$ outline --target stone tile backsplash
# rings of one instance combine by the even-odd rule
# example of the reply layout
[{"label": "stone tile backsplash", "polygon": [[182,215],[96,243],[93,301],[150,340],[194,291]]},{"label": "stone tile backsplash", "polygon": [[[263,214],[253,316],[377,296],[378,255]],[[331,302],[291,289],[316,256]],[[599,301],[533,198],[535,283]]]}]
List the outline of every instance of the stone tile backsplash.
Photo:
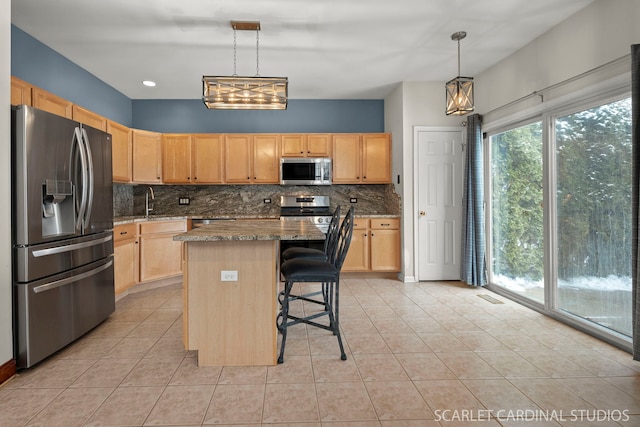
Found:
[{"label": "stone tile backsplash", "polygon": [[[199,216],[234,215],[268,216],[279,217],[280,195],[328,195],[331,199],[332,208],[340,204],[344,209],[351,205],[350,198],[358,198],[355,207],[357,215],[396,215],[400,213],[400,198],[395,192],[392,184],[375,185],[293,186],[267,185],[215,185],[207,186],[185,185],[152,185],[155,197],[152,215],[195,215]],[[114,184],[114,217],[144,215],[145,195],[150,185]],[[189,198],[189,205],[178,205],[179,198]],[[271,199],[271,203],[264,203],[264,199]]]}]

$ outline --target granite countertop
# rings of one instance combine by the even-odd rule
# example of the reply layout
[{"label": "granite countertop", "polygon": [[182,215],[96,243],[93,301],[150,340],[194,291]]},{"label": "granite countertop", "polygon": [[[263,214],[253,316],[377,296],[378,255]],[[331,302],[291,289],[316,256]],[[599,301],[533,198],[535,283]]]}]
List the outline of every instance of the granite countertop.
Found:
[{"label": "granite countertop", "polygon": [[[220,214],[216,213],[211,215],[150,215],[148,218],[143,215],[123,216],[114,217],[114,225],[119,225],[137,222],[148,221],[174,220],[197,219],[214,219],[218,220],[231,219],[253,219],[257,220],[262,219],[279,219],[281,216],[251,215],[246,215]],[[387,214],[369,214],[364,213],[360,214],[356,214],[355,217],[360,218],[364,217],[371,218],[399,218],[399,215]]]},{"label": "granite countertop", "polygon": [[217,221],[211,224],[201,226],[185,233],[179,234],[173,237],[173,240],[190,242],[223,241],[258,240],[324,240],[325,236],[323,232],[313,224],[305,220],[295,221],[275,221],[268,219],[257,219],[254,221],[244,221],[222,220]]}]

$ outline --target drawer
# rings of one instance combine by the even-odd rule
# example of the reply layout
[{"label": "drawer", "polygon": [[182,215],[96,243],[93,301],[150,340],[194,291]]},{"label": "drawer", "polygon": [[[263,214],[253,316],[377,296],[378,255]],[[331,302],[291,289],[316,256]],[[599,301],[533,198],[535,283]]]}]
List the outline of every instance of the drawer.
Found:
[{"label": "drawer", "polygon": [[116,242],[128,239],[135,238],[136,234],[136,224],[133,223],[129,224],[118,225],[114,226],[114,241]]},{"label": "drawer", "polygon": [[[368,218],[354,218],[354,224],[353,228],[356,229],[366,229],[368,226]],[[344,220],[344,216],[341,220],[342,221]]]},{"label": "drawer", "polygon": [[180,220],[176,221],[151,221],[143,222],[139,223],[139,232],[142,236],[144,234],[167,233],[173,233],[182,232],[186,231],[186,220]]},{"label": "drawer", "polygon": [[370,221],[370,227],[373,229],[399,229],[400,222],[399,218],[372,218]]}]

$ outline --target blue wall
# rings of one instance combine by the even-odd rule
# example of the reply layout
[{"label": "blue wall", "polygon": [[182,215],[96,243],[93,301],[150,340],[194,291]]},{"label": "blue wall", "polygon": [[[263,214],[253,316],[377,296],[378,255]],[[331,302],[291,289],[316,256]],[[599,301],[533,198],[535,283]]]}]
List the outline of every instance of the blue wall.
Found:
[{"label": "blue wall", "polygon": [[289,100],[287,110],[270,111],[209,110],[200,100],[133,100],[133,122],[135,128],[171,133],[243,133],[315,133],[384,132],[384,100]]},{"label": "blue wall", "polygon": [[123,94],[23,31],[12,24],[11,29],[11,74],[19,78],[110,119],[127,126],[132,126],[132,111],[131,100]]},{"label": "blue wall", "polygon": [[123,94],[12,24],[11,31],[11,73],[17,77],[117,122],[130,127],[168,133],[317,133],[384,132],[384,100],[289,100],[288,109],[283,111],[248,111],[208,110],[200,100],[131,100]]}]

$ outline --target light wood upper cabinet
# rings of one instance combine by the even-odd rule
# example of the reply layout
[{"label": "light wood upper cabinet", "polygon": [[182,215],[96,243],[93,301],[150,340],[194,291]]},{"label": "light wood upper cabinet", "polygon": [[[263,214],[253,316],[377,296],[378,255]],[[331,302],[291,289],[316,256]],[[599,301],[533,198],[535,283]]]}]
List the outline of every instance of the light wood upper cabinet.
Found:
[{"label": "light wood upper cabinet", "polygon": [[106,131],[107,127],[107,119],[95,113],[77,105],[72,105],[72,119],[79,122],[97,129],[104,131]]},{"label": "light wood upper cabinet", "polygon": [[333,183],[361,183],[361,150],[360,141],[361,139],[359,134],[333,134],[332,139],[333,158],[332,165],[333,169],[332,178]]},{"label": "light wood upper cabinet", "polygon": [[329,134],[281,134],[281,157],[329,157],[331,152],[331,138]]},{"label": "light wood upper cabinet", "polygon": [[246,134],[229,134],[224,136],[225,164],[225,182],[230,183],[279,183],[279,135],[265,134],[256,134],[252,135]]},{"label": "light wood upper cabinet", "polygon": [[32,86],[28,83],[22,80],[12,76],[11,79],[11,105],[32,105]]},{"label": "light wood upper cabinet", "polygon": [[132,178],[132,134],[131,129],[118,123],[108,120],[106,131],[112,135],[112,159],[113,181],[125,183],[131,182]]},{"label": "light wood upper cabinet", "polygon": [[332,139],[333,145],[333,174],[332,181],[337,184],[380,183],[391,183],[391,168],[390,135],[383,133],[379,134],[334,134]]},{"label": "light wood upper cabinet", "polygon": [[191,153],[191,135],[187,134],[162,134],[162,170],[163,182],[168,183],[188,183],[192,182]]},{"label": "light wood upper cabinet", "polygon": [[192,150],[192,182],[199,184],[215,184],[224,182],[224,145],[223,136],[219,134],[194,134],[191,138]]},{"label": "light wood upper cabinet", "polygon": [[391,183],[391,146],[390,135],[382,133],[380,134],[362,134],[362,183]]},{"label": "light wood upper cabinet", "polygon": [[252,156],[252,136],[247,134],[229,134],[224,136],[225,164],[225,182],[230,183],[250,183],[252,172],[251,164]]},{"label": "light wood upper cabinet", "polygon": [[279,148],[280,140],[279,135],[258,135],[253,135],[253,183],[279,183]]},{"label": "light wood upper cabinet", "polygon": [[36,108],[47,111],[51,113],[71,119],[73,118],[72,103],[60,97],[39,88],[34,87],[32,90],[32,105]]},{"label": "light wood upper cabinet", "polygon": [[161,134],[159,133],[141,130],[132,130],[132,157],[133,161],[132,178],[132,182],[149,183],[158,183],[162,182],[161,164],[162,164]]}]

